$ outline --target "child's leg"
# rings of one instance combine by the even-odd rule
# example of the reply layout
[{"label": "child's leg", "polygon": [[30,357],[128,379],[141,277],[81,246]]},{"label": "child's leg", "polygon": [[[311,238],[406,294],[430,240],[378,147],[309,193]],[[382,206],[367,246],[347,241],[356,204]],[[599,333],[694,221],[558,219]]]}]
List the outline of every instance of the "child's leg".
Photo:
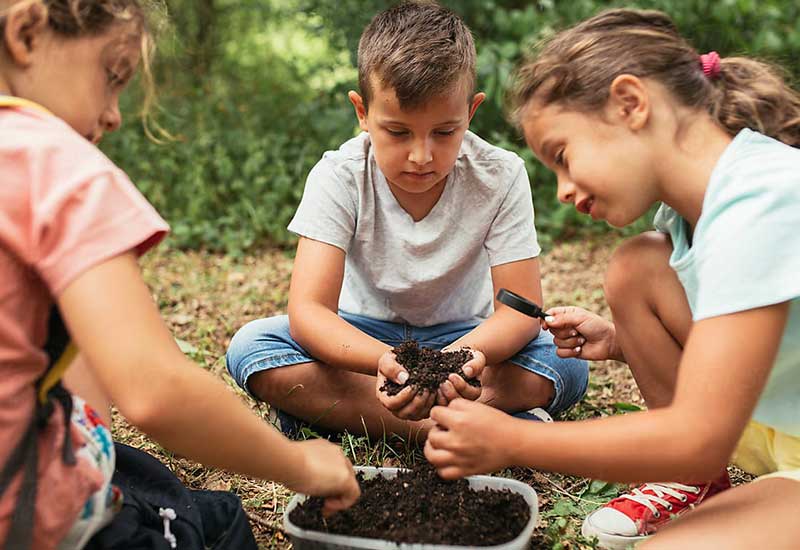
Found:
[{"label": "child's leg", "polygon": [[428,429],[423,422],[404,421],[396,417],[382,405],[375,395],[375,377],[334,368],[318,362],[312,362],[262,371],[250,377],[249,388],[259,398],[283,411],[329,430],[340,431],[346,430],[355,434],[363,434],[365,425],[370,437],[381,437],[385,434],[397,434],[404,438],[421,442],[426,438]]},{"label": "child's leg", "polygon": [[[649,408],[664,407],[672,401],[682,350],[692,324],[690,309],[682,286],[668,262],[672,249],[670,240],[664,235],[653,232],[631,238],[614,253],[607,272],[605,286],[606,298],[611,308],[617,333],[617,338],[643,397]],[[615,499],[590,514],[584,522],[582,532],[587,537],[598,537],[602,548],[627,547],[662,529],[675,517],[687,513],[695,506],[702,504],[701,510],[720,497],[714,496],[731,487],[727,472],[723,471],[718,479],[710,483],[700,479],[696,485],[661,483],[644,484],[632,492]],[[708,548],[726,547],[712,545]]]},{"label": "child's leg", "polygon": [[800,508],[800,481],[783,478],[773,478],[747,484],[725,492],[666,526],[655,536],[639,547],[643,550],[682,549],[706,549],[749,550],[755,548],[786,549],[796,548],[800,539],[800,524],[797,519]]},{"label": "child's leg", "polygon": [[605,288],[606,298],[611,308],[618,340],[641,393],[650,409],[670,404],[673,396],[682,349],[692,324],[689,306],[682,286],[668,262],[672,249],[670,239],[662,234],[651,232],[633,238],[621,245],[612,258],[606,275]]},{"label": "child's leg", "polygon": [[582,399],[588,384],[588,364],[582,360],[561,358],[557,356],[552,334],[543,330],[538,337],[505,363],[494,366],[487,366],[482,375],[483,392],[479,400],[492,406],[511,413],[523,411],[538,407],[546,409],[553,416],[568,409]]},{"label": "child's leg", "polygon": [[108,394],[103,390],[98,381],[86,362],[83,356],[79,354],[66,371],[63,378],[63,385],[73,394],[79,396],[92,407],[106,425],[111,427],[111,414],[110,409],[111,403]]},{"label": "child's leg", "polygon": [[287,315],[252,321],[238,331],[232,340],[227,355],[228,368],[239,385],[256,397],[285,412],[321,427],[337,431],[347,430],[352,433],[364,433],[364,425],[371,437],[381,437],[385,434],[394,434],[423,441],[428,432],[425,423],[400,420],[384,407],[375,395],[375,377],[330,367],[315,360],[290,337]]}]

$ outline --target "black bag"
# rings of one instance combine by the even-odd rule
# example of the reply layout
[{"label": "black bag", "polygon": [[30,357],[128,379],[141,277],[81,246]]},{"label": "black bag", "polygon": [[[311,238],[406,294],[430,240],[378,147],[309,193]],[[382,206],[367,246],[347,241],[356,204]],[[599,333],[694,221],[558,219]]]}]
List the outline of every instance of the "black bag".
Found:
[{"label": "black bag", "polygon": [[148,454],[123,444],[115,443],[116,465],[113,481],[121,490],[124,496],[123,507],[110,524],[91,539],[84,550],[221,550],[225,549],[258,550],[246,515],[237,496],[226,491],[189,490],[160,462]]}]

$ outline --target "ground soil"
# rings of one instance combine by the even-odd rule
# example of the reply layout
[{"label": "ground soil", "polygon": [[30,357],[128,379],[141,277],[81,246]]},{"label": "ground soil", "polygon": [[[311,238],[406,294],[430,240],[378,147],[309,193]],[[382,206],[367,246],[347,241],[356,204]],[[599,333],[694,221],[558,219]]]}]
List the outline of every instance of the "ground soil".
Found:
[{"label": "ground soil", "polygon": [[378,476],[368,481],[360,473],[358,477],[362,492],[361,499],[351,508],[324,519],[321,513],[323,502],[322,498],[309,498],[290,513],[291,522],[305,529],[344,535],[374,538],[400,543],[418,543],[472,546],[489,546],[502,544],[510,541],[520,534],[530,518],[530,508],[522,496],[517,493],[490,489],[472,490],[466,480],[450,481],[442,480],[429,465],[421,465],[410,471],[398,473],[397,478],[389,479]]},{"label": "ground soil", "polygon": [[391,396],[398,393],[408,386],[413,386],[421,390],[428,390],[434,393],[451,373],[459,374],[471,385],[480,387],[480,382],[476,379],[466,377],[461,370],[462,366],[473,357],[468,349],[445,352],[419,346],[417,341],[408,339],[393,349],[397,362],[409,372],[409,378],[403,385],[389,380],[379,389]]}]

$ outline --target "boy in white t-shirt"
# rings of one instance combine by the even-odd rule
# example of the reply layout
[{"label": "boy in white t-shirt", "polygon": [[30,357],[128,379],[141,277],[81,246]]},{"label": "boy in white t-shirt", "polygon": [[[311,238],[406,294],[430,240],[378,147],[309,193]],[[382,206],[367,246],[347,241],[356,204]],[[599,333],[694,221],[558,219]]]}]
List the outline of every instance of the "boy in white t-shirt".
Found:
[{"label": "boy in white t-shirt", "polygon": [[[553,415],[574,405],[585,392],[589,372],[584,361],[557,357],[551,335],[540,330],[540,323],[492,300],[502,286],[542,303],[537,241],[530,185],[523,161],[516,154],[494,147],[467,130],[471,119],[486,94],[475,92],[475,50],[470,31],[456,15],[437,4],[408,2],[378,14],[362,34],[358,54],[360,94],[349,92],[363,133],[324,155],[308,176],[304,196],[289,229],[300,236],[290,288],[288,314],[249,322],[235,334],[227,354],[228,368],[241,387],[280,410],[281,427],[288,433],[296,429],[296,417],[328,430],[426,435],[429,411],[435,402],[443,404],[457,397],[483,401],[513,414],[541,407]],[[471,386],[454,374],[433,393],[409,387],[393,397],[378,390],[388,377],[402,384],[407,377],[390,350],[405,339],[415,339],[423,346],[444,349],[472,348],[474,357],[463,367],[466,377],[479,377],[482,387]]]}]

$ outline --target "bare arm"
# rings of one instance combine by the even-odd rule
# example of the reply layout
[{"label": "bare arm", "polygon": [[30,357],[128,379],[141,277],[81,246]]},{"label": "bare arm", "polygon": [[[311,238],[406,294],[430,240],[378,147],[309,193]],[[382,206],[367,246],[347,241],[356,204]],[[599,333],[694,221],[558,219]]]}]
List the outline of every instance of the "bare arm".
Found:
[{"label": "bare arm", "polygon": [[[539,321],[522,314],[495,300],[495,312],[486,320],[473,330],[449,346],[450,350],[465,346],[482,351],[486,357],[486,364],[495,365],[511,357],[522,348],[539,333],[540,327]],[[495,297],[500,288],[505,288],[541,304],[542,294],[539,262],[538,258],[519,261],[492,267],[492,278]]]},{"label": "bare arm", "polygon": [[[671,405],[662,409],[588,421],[541,424],[501,416],[491,408],[459,400],[444,408],[433,408],[432,418],[450,431],[436,429],[429,435],[426,454],[448,478],[480,471],[489,471],[508,464],[514,464],[619,482],[641,482],[655,479],[696,481],[711,479],[725,466],[756,404],[774,362],[788,315],[788,303],[783,303],[700,321],[692,329],[681,361],[675,397]],[[506,443],[510,440],[517,442],[512,447]]]},{"label": "bare arm", "polygon": [[345,252],[335,246],[301,237],[299,241],[290,287],[288,310],[291,334],[296,341],[313,355],[330,366],[375,376],[379,359],[391,347],[373,338],[349,324],[338,315],[338,302],[344,274]]},{"label": "bare arm", "polygon": [[[73,281],[57,299],[71,335],[103,389],[127,419],[170,450],[207,464],[262,478],[277,480],[294,489],[343,494],[354,490],[348,479],[352,472],[338,449],[329,449],[316,445],[311,447],[289,441],[256,416],[217,379],[188,360],[180,351],[163,321],[142,278],[134,255],[129,253],[114,258],[92,268]],[[327,455],[334,465],[335,476],[323,482],[327,488],[309,483],[307,470],[321,453]]]}]

